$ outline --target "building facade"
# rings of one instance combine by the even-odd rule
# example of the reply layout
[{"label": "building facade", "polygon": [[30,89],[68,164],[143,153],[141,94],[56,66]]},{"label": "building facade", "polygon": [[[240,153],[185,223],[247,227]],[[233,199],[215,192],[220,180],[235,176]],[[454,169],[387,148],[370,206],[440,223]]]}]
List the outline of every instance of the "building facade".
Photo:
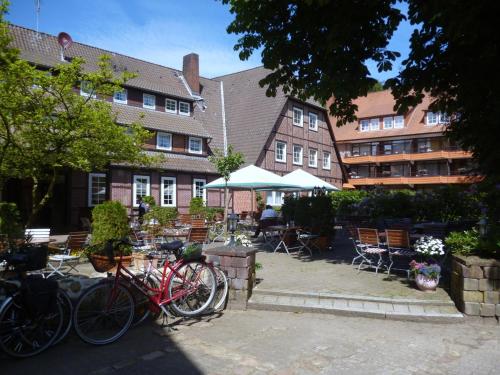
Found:
[{"label": "building facade", "polygon": [[[394,110],[395,101],[389,90],[370,93],[365,97],[358,98],[355,102],[358,106],[357,121],[334,129],[339,151],[348,174],[348,182],[345,186],[351,188],[367,188],[377,186],[392,188],[409,188],[422,189],[444,184],[466,184],[478,181],[480,177],[476,175],[472,155],[468,152],[461,150],[459,146],[445,137],[443,133],[449,121],[448,115],[430,111],[431,98],[426,96],[423,102],[403,115],[398,115]],[[332,122],[337,121],[332,117]]]},{"label": "building facade", "polygon": [[[132,214],[137,207],[140,196],[153,196],[160,206],[177,207],[180,212],[187,212],[192,197],[202,197],[208,206],[223,206],[223,192],[203,189],[204,185],[219,176],[208,158],[216,148],[223,149],[230,143],[243,153],[247,164],[254,164],[279,174],[283,174],[300,167],[341,188],[344,178],[328,117],[323,107],[314,102],[301,102],[280,93],[274,98],[268,98],[257,83],[267,73],[262,67],[212,79],[199,76],[199,55],[191,54],[184,57],[182,71],[75,42],[62,54],[55,36],[17,26],[11,25],[12,45],[20,50],[22,58],[44,70],[65,63],[76,57],[85,58],[85,70],[95,70],[100,56],[109,55],[112,68],[117,74],[124,71],[137,73],[137,77],[127,81],[123,91],[115,93],[113,97],[95,97],[110,102],[118,124],[125,126],[137,121],[153,134],[144,146],[144,150],[152,155],[161,154],[166,157],[165,162],[152,168],[123,165],[111,165],[106,170],[87,173],[69,171],[58,180],[53,200],[42,215],[40,223],[65,230],[78,227],[82,217],[89,217],[92,207],[106,200],[117,200],[123,203]],[[7,187],[3,198],[17,202],[21,210],[28,210],[29,202],[19,199],[19,189],[29,191],[25,181]],[[233,209],[237,212],[251,207],[248,199],[241,195],[231,199]],[[85,96],[92,95],[87,84],[83,82],[75,89]],[[279,193],[270,192],[267,199],[279,204]]]}]

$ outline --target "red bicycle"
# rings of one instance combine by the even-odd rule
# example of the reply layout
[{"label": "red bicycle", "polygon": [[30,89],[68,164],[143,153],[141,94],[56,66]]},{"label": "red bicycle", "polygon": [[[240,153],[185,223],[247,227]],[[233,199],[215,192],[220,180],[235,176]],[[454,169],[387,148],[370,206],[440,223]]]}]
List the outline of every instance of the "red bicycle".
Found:
[{"label": "red bicycle", "polygon": [[[159,284],[149,282],[149,280],[134,274],[122,265],[122,256],[118,262],[115,277],[110,277],[88,289],[79,299],[75,307],[73,319],[75,330],[81,339],[89,344],[100,345],[112,343],[121,337],[129,328],[133,322],[136,303],[132,287],[140,294],[149,300],[149,308],[156,312],[161,311],[167,315],[167,306],[180,316],[192,317],[202,314],[211,304],[215,294],[217,285],[216,278],[212,269],[204,260],[201,254],[201,250],[182,254],[181,245],[173,245],[170,250],[176,254],[176,259],[173,263],[167,259],[164,264]],[[120,240],[108,245],[113,249],[123,244],[130,245],[127,241]]]}]

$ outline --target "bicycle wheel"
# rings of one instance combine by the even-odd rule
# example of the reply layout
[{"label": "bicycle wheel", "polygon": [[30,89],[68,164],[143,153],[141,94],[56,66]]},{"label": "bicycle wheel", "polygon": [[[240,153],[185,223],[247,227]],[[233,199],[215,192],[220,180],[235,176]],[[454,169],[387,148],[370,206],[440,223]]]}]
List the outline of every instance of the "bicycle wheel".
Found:
[{"label": "bicycle wheel", "polygon": [[134,300],[132,295],[127,288],[120,284],[118,284],[115,290],[113,281],[99,283],[88,289],[79,299],[75,307],[73,318],[73,324],[76,332],[81,339],[88,343],[96,345],[102,345],[112,343],[122,336],[128,329],[132,322],[134,314]]},{"label": "bicycle wheel", "polygon": [[70,331],[72,326],[73,310],[73,304],[67,293],[64,290],[60,289],[58,291],[58,303],[61,305],[63,313],[63,323],[60,331],[58,336],[51,345],[55,345],[62,341],[68,334]]},{"label": "bicycle wheel", "polygon": [[216,289],[216,278],[211,268],[204,263],[197,261],[192,261],[181,265],[171,276],[168,285],[168,291],[169,295],[172,300],[170,304],[171,308],[176,314],[189,317],[199,315],[205,311],[210,305],[214,297]]},{"label": "bicycle wheel", "polygon": [[216,277],[216,284],[217,282],[216,291],[212,302],[211,307],[214,311],[223,310],[225,306],[227,300],[228,292],[229,288],[227,278],[223,270],[218,267],[214,266],[213,269],[215,273]]},{"label": "bicycle wheel", "polygon": [[52,345],[57,338],[63,324],[63,313],[61,305],[57,302],[51,312],[40,314],[29,314],[23,306],[11,298],[4,304],[0,314],[0,347],[9,355],[14,357],[23,358],[29,357],[40,353]]}]

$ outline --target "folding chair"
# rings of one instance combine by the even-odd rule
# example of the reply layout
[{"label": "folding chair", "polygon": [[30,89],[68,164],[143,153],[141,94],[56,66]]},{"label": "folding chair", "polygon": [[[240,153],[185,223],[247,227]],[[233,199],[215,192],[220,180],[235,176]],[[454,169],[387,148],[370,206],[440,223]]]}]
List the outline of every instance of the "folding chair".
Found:
[{"label": "folding chair", "polygon": [[187,242],[195,242],[202,243],[202,244],[207,242],[209,228],[207,227],[202,227],[200,228],[196,227],[192,227],[189,232],[187,239]]},{"label": "folding chair", "polygon": [[396,229],[386,229],[386,242],[390,261],[387,272],[390,274],[391,269],[399,270],[407,272],[407,279],[410,275],[410,268],[393,268],[394,261],[394,257],[412,258],[418,256],[418,253],[412,250],[411,251],[408,231],[404,230]]},{"label": "folding chair", "polygon": [[321,253],[321,249],[314,243],[314,240],[320,237],[319,235],[315,234],[302,230],[298,229],[300,230],[297,230],[297,239],[301,246],[299,249],[299,252],[305,249],[309,252],[312,257],[312,251],[311,247],[317,248],[316,249]]},{"label": "folding chair", "polygon": [[70,269],[66,273],[73,271],[77,272],[76,267],[78,265],[80,257],[79,255],[71,255],[71,251],[83,249],[87,243],[89,233],[85,231],[78,232],[70,232],[66,242],[63,246],[56,248],[61,254],[49,255],[48,267],[52,270],[47,276],[47,279],[55,275],[64,276],[62,269],[67,266]]},{"label": "folding chair", "polygon": [[378,269],[383,265],[383,254],[387,252],[387,250],[381,247],[380,243],[377,229],[369,228],[358,228],[357,230],[360,243],[361,246],[358,246],[360,255],[362,256],[362,260],[358,267],[358,271],[360,271],[362,265],[366,263],[371,267],[375,267],[376,273],[378,273]]}]

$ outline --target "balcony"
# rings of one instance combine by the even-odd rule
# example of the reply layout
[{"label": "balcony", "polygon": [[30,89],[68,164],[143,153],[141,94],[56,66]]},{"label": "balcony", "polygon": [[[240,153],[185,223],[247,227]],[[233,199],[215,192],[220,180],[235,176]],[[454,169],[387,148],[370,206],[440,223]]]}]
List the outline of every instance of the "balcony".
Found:
[{"label": "balcony", "polygon": [[445,160],[471,158],[472,156],[471,152],[455,149],[448,149],[446,150],[419,152],[413,152],[407,153],[407,152],[387,154],[361,155],[359,156],[343,156],[342,161],[346,164],[352,165],[355,164],[359,164],[376,163],[376,164],[392,162],[410,162],[428,160]]},{"label": "balcony", "polygon": [[475,183],[480,181],[484,178],[482,176],[468,175],[454,174],[446,176],[447,175],[432,175],[418,174],[405,176],[380,173],[375,176],[351,176],[348,180],[348,184],[355,186],[378,185],[414,185],[437,184],[466,184]]}]

